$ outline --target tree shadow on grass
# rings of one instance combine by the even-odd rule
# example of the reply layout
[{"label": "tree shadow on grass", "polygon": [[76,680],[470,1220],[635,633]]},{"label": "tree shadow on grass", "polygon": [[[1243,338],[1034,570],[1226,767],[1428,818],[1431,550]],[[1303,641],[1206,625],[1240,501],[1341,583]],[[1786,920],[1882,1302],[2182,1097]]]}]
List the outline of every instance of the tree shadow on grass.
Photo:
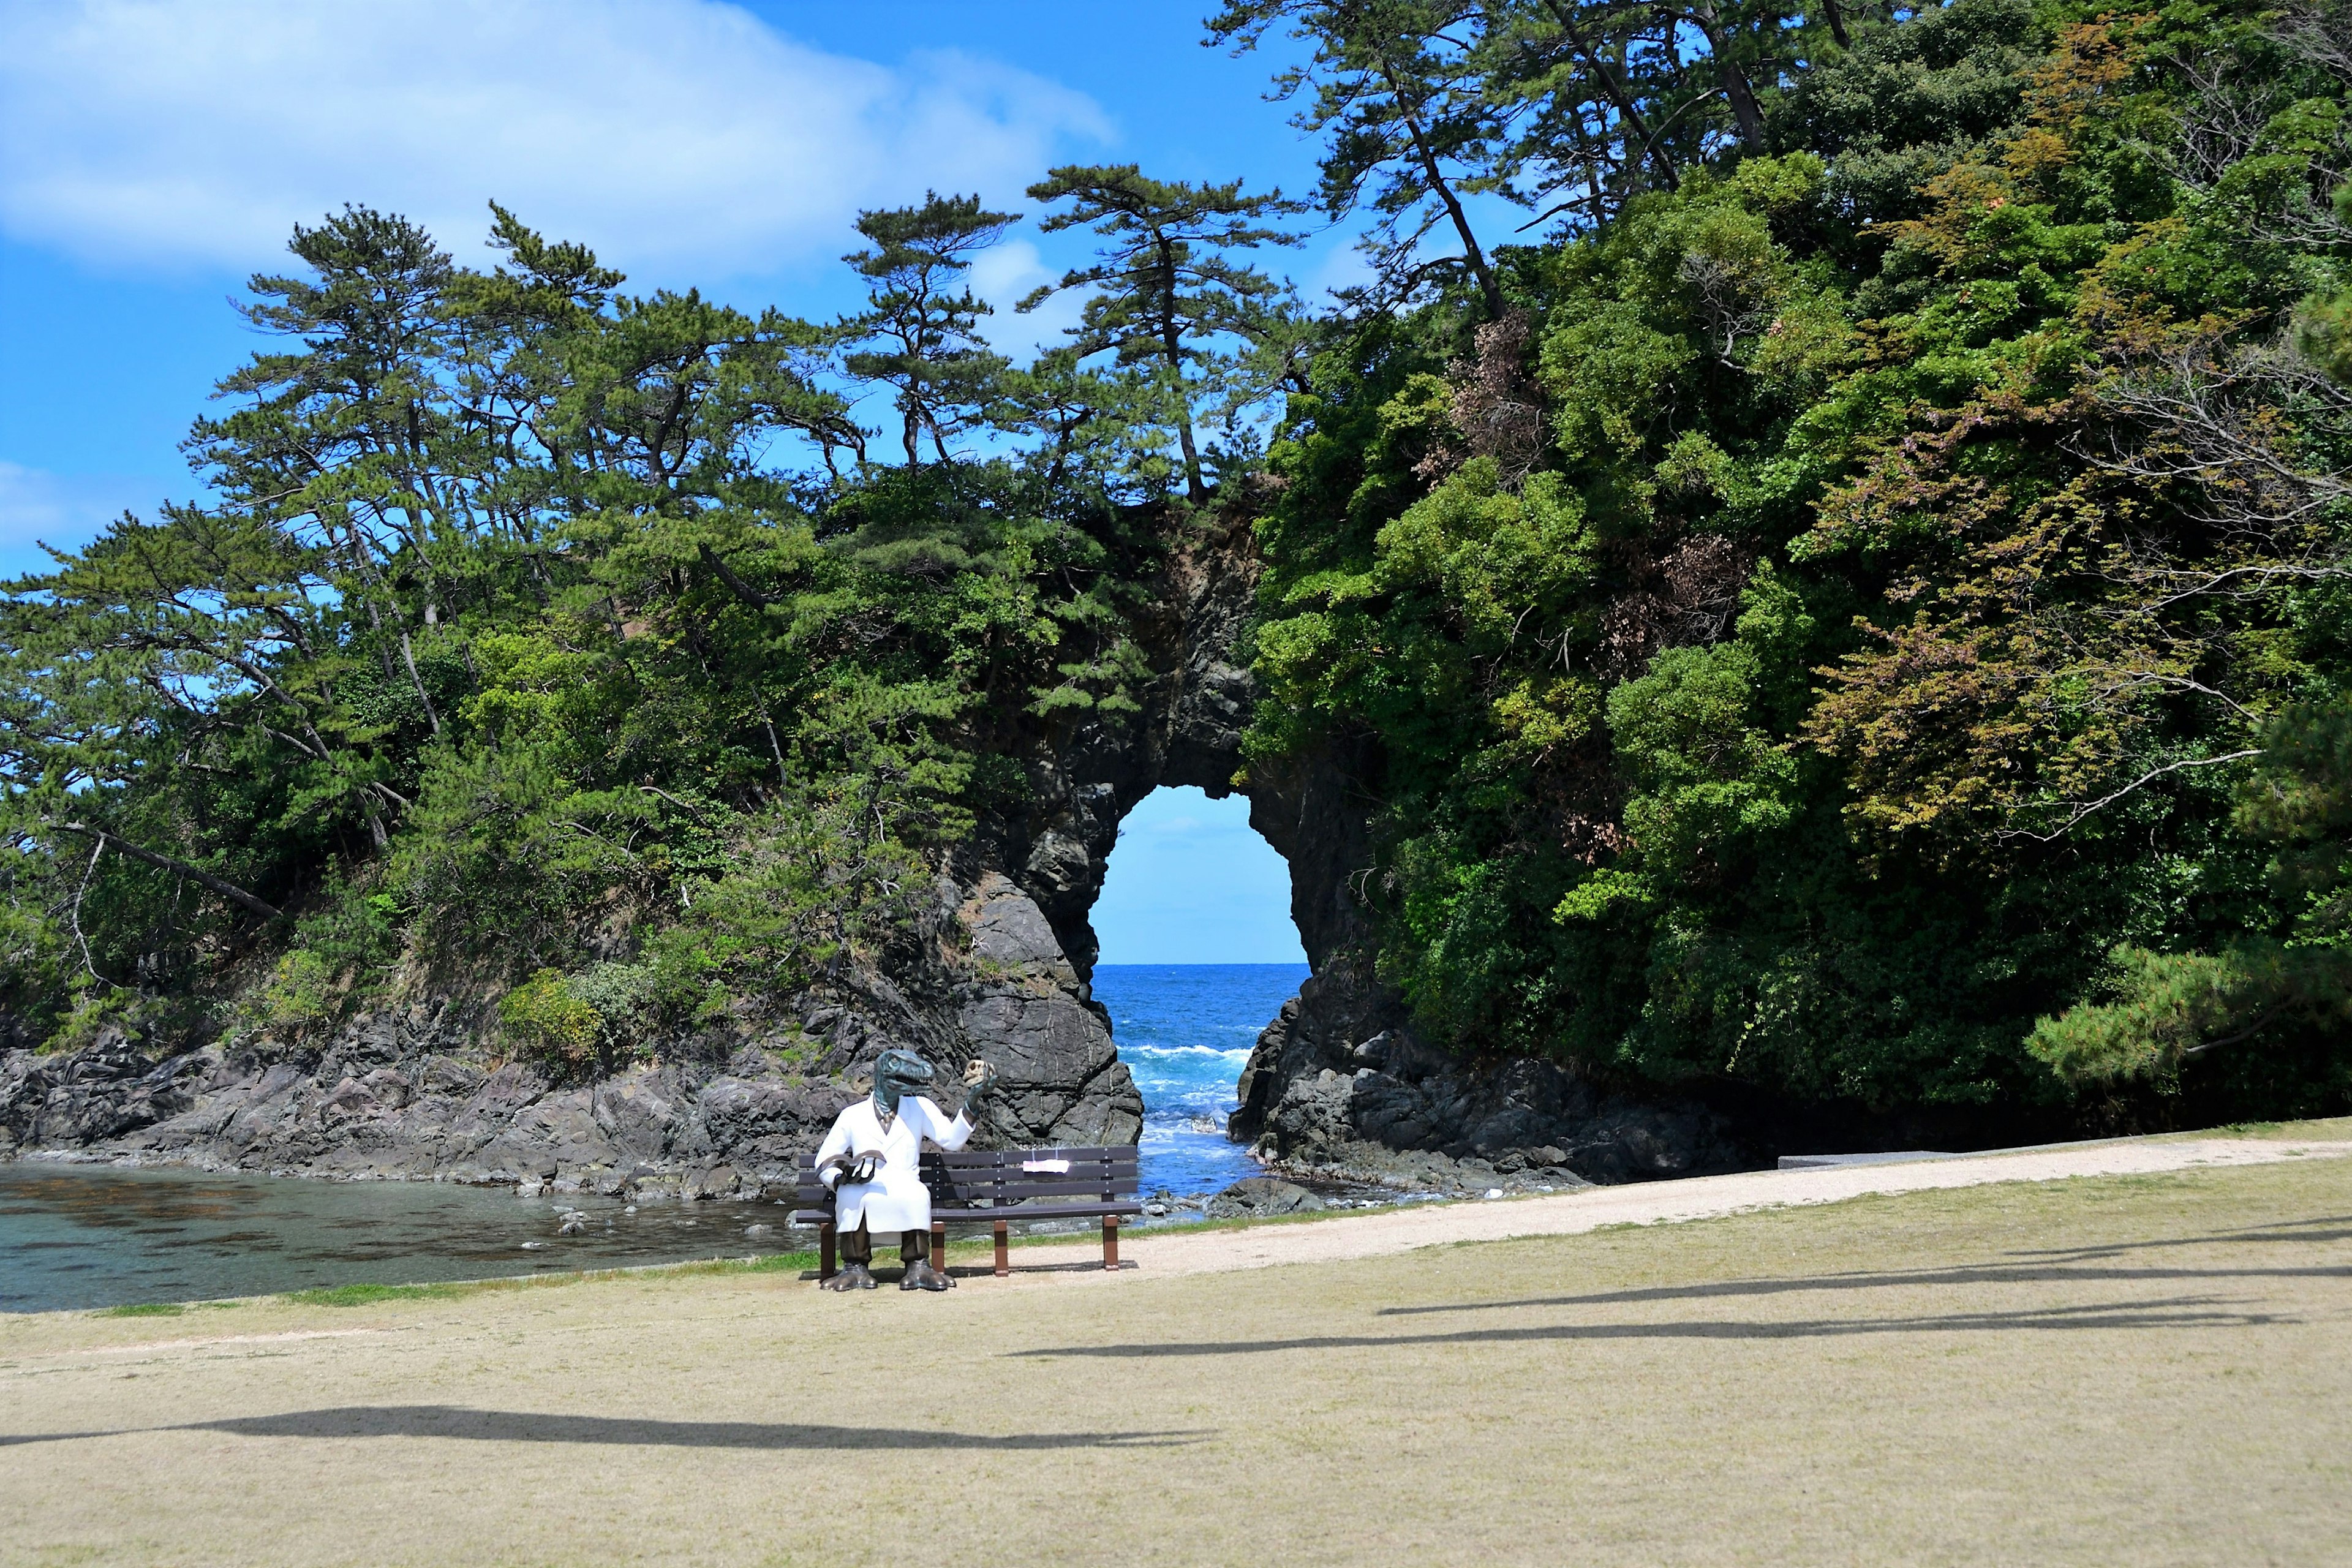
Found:
[{"label": "tree shadow on grass", "polygon": [[131,1431],[188,1431],[264,1437],[356,1438],[403,1436],[489,1441],[761,1450],[925,1450],[1023,1451],[1086,1448],[1159,1448],[1193,1445],[1214,1434],[1207,1429],[1123,1432],[1020,1433],[1002,1436],[916,1429],[762,1423],[669,1421],[624,1417],[487,1410],[425,1405],[393,1406],[349,1406],[111,1432],[80,1432],[0,1436],[0,1447],[124,1435]]},{"label": "tree shadow on grass", "polygon": [[2194,1237],[2154,1239],[2145,1241],[2094,1244],[2074,1247],[2034,1250],[2014,1249],[2006,1256],[2061,1261],[2074,1259],[2093,1260],[2136,1251],[2172,1249],[2186,1247],[2296,1242],[2310,1244],[2352,1239],[2352,1215],[2272,1224]]},{"label": "tree shadow on grass", "polygon": [[2204,1281],[2264,1279],[2352,1279],[2352,1265],[2242,1268],[2080,1268],[2053,1263],[2040,1265],[1958,1265],[1938,1269],[1864,1272],[1709,1282],[1682,1286],[1654,1287],[1586,1294],[1382,1308],[1377,1316],[1402,1317],[1522,1308],[1597,1305],[1683,1300],[1732,1299],[1819,1291],[1843,1291],[1898,1287],[2023,1284]]},{"label": "tree shadow on grass", "polygon": [[1462,1345],[1657,1339],[1742,1340],[1759,1341],[1908,1333],[2248,1327],[2303,1321],[2273,1314],[2242,1311],[2214,1298],[2186,1297],[2161,1300],[1900,1318],[1763,1321],[1704,1321],[1681,1322],[1546,1325],[1402,1335],[1324,1335],[1256,1341],[1182,1342],[1054,1347],[1007,1352],[1013,1359],[1200,1357],[1321,1350],[1373,1350],[1423,1345]]}]

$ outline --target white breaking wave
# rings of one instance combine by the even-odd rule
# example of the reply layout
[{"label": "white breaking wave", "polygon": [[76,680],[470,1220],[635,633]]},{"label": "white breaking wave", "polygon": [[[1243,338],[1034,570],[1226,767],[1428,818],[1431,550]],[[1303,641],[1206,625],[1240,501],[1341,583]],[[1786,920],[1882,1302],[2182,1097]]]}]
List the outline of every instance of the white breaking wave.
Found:
[{"label": "white breaking wave", "polygon": [[1138,1043],[1119,1046],[1119,1054],[1124,1058],[1131,1056],[1147,1059],[1188,1057],[1212,1058],[1237,1063],[1245,1063],[1251,1053],[1248,1049],[1229,1049],[1198,1046],[1161,1046]]}]

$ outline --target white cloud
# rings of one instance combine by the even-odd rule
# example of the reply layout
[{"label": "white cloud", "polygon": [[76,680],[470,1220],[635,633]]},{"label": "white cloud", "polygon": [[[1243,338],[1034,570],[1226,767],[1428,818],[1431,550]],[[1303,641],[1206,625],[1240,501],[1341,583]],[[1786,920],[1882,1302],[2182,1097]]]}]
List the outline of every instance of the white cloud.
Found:
[{"label": "white cloud", "polygon": [[687,263],[697,275],[757,272],[842,247],[855,209],[919,198],[925,186],[1013,200],[1068,141],[1107,139],[1109,124],[1091,100],[1037,77],[959,53],[918,55],[902,69],[826,53],[789,39],[734,5],[697,0],[0,0],[0,226],[14,237],[110,262],[262,265],[277,256],[290,227],[352,201],[406,213],[461,254],[479,240],[493,197],[551,236],[583,239],[623,266],[667,272]]},{"label": "white cloud", "polygon": [[1378,275],[1366,253],[1355,243],[1353,236],[1335,237],[1314,264],[1301,289],[1309,300],[1319,305],[1326,298],[1349,289],[1374,283]]},{"label": "white cloud", "polygon": [[970,275],[972,290],[992,307],[994,314],[982,321],[982,331],[993,348],[1015,358],[1029,358],[1041,349],[1064,344],[1066,330],[1078,324],[1084,308],[1084,291],[1073,290],[1054,296],[1027,315],[1016,311],[1017,303],[1040,285],[1058,281],[1063,270],[1046,266],[1035,244],[1027,238],[1012,238],[975,257]]},{"label": "white cloud", "polygon": [[61,549],[79,547],[97,536],[126,510],[150,513],[168,488],[159,480],[123,475],[58,475],[0,459],[0,576],[47,569],[50,560],[38,547],[41,542]]}]

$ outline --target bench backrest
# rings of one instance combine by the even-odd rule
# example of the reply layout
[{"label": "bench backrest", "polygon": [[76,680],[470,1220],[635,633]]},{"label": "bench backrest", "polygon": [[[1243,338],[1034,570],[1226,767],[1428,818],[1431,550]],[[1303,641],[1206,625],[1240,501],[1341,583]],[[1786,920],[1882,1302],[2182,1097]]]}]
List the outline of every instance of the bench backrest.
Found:
[{"label": "bench backrest", "polygon": [[[1134,1198],[1139,1184],[1138,1152],[1134,1145],[922,1152],[919,1169],[937,1209],[1002,1207],[1034,1199],[1052,1199],[1065,1203],[1118,1202]],[[833,1195],[816,1178],[814,1154],[803,1154],[797,1162],[796,1204],[809,1209],[830,1208]]]}]

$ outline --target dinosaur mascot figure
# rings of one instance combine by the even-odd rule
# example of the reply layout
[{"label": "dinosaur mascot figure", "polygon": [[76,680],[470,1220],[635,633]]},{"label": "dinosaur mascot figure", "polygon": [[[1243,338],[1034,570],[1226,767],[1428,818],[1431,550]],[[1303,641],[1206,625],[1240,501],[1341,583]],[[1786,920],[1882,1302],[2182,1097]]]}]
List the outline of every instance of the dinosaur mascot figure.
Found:
[{"label": "dinosaur mascot figure", "polygon": [[966,1069],[964,1108],[950,1121],[932,1100],[915,1092],[932,1082],[935,1074],[928,1062],[910,1052],[895,1048],[885,1051],[876,1063],[872,1093],[841,1111],[816,1153],[818,1177],[835,1195],[835,1224],[841,1240],[843,1269],[824,1285],[834,1290],[871,1289],[877,1286],[870,1270],[873,1231],[898,1231],[905,1268],[901,1289],[946,1290],[956,1283],[929,1262],[930,1194],[919,1173],[919,1154],[924,1138],[950,1152],[963,1148],[974,1131],[973,1112],[994,1087],[995,1070],[983,1060],[973,1060]]}]

